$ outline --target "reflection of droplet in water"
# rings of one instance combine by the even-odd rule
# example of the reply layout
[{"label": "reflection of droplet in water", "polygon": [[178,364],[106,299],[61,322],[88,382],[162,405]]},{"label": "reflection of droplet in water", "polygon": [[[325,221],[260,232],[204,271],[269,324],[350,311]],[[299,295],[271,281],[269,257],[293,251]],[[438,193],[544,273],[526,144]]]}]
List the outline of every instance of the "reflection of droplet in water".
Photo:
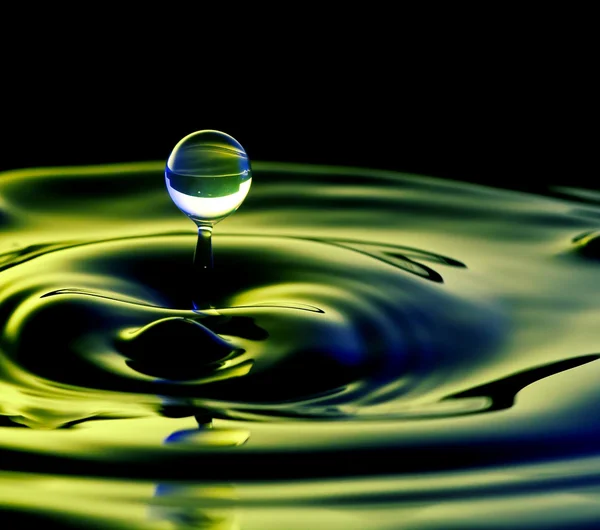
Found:
[{"label": "reflection of droplet in water", "polygon": [[212,226],[235,211],[241,204],[248,193],[252,179],[252,175],[249,160],[243,147],[231,136],[215,130],[203,130],[191,134],[182,139],[174,148],[167,162],[165,174],[166,185],[170,196],[178,208],[198,225],[198,240],[194,258],[195,280],[193,303],[196,310],[211,307],[213,276],[211,272],[213,267],[212,246]]},{"label": "reflection of droplet in water", "polygon": [[[154,498],[150,504],[150,518],[155,521],[163,521],[171,523],[177,529],[234,530],[239,530],[238,517],[234,509],[237,496],[234,486],[227,484],[195,484],[173,481],[158,484],[155,490]],[[245,430],[213,428],[211,424],[194,429],[185,429],[174,432],[163,443],[176,447],[203,447],[210,448],[242,445],[249,438],[249,433]]]},{"label": "reflection of droplet in water", "polygon": [[243,147],[232,137],[222,132],[211,130],[194,132],[182,139],[174,148],[167,162],[165,175],[168,192],[179,209],[199,225],[211,226],[236,210],[244,200],[250,188],[252,177],[249,160]]}]

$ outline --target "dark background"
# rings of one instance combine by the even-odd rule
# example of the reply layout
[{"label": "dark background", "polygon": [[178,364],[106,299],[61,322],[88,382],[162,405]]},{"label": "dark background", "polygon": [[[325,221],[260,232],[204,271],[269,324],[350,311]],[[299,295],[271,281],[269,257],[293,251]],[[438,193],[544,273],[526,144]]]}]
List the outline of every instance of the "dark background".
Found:
[{"label": "dark background", "polygon": [[450,98],[446,89],[416,98],[400,93],[384,100],[343,103],[344,94],[332,95],[332,102],[300,106],[290,102],[286,105],[275,103],[269,108],[251,96],[237,98],[238,114],[231,109],[203,111],[203,102],[183,102],[141,105],[135,94],[119,99],[81,104],[74,100],[32,101],[22,98],[17,101],[18,111],[4,122],[0,155],[0,170],[37,166],[90,164],[143,160],[166,160],[172,148],[184,136],[199,129],[217,129],[232,135],[244,146],[251,159],[372,167],[467,180],[498,186],[535,188],[539,185],[567,183],[594,186],[590,179],[597,168],[591,161],[594,128],[586,126],[583,114],[579,123],[562,108],[548,107],[544,94],[514,93],[499,99],[499,93],[470,93]]},{"label": "dark background", "polygon": [[4,65],[0,117],[0,170],[26,167],[107,163],[146,160],[165,160],[176,143],[187,134],[200,129],[218,129],[235,137],[245,148],[251,159],[371,167],[473,181],[488,185],[537,190],[556,183],[594,187],[596,114],[594,70],[574,47],[565,48],[558,32],[542,40],[531,39],[534,45],[507,47],[507,36],[502,32],[484,47],[476,38],[466,41],[463,48],[446,50],[449,40],[436,45],[432,52],[415,55],[414,48],[406,52],[398,42],[382,59],[378,49],[323,57],[315,65],[311,57],[282,55],[286,60],[279,63],[275,53],[266,68],[260,71],[253,55],[229,57],[224,73],[213,71],[202,62],[202,54],[185,67],[164,68],[169,59],[149,54],[151,63],[143,62],[139,56],[107,57],[101,48],[93,53],[86,49],[79,58],[73,43],[69,44],[69,57],[55,50],[32,61],[19,57],[17,71]]}]

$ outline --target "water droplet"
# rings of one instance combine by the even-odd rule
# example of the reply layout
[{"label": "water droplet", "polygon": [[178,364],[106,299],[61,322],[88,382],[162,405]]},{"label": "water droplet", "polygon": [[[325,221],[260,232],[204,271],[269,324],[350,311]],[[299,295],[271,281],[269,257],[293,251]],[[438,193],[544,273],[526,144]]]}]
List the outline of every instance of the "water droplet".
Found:
[{"label": "water droplet", "polygon": [[165,177],[167,188],[170,196],[179,209],[198,225],[198,237],[194,260],[193,305],[195,309],[204,309],[212,306],[214,284],[212,242],[212,228],[214,224],[231,214],[239,207],[247,195],[252,181],[252,174],[249,160],[244,149],[233,137],[216,130],[201,130],[184,137],[174,148],[166,164]]},{"label": "water droplet", "polygon": [[175,146],[166,164],[165,179],[169,195],[180,210],[200,226],[211,226],[229,215],[239,207],[248,193],[252,179],[250,163],[245,150],[235,139],[224,133],[214,130],[201,130],[193,133],[185,137]]}]

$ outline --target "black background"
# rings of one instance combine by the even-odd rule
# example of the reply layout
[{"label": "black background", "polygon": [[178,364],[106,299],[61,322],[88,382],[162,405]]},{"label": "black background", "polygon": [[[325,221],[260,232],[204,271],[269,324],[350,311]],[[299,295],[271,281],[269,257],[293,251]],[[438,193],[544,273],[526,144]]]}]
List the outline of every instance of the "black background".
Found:
[{"label": "black background", "polygon": [[166,159],[174,145],[186,134],[202,129],[219,129],[237,138],[252,159],[371,167],[473,181],[489,185],[536,190],[556,183],[595,187],[595,99],[594,70],[580,52],[587,44],[565,46],[566,38],[553,30],[542,38],[536,35],[515,44],[502,32],[482,43],[481,34],[453,47],[457,34],[433,45],[432,51],[405,49],[401,42],[386,43],[383,50],[330,48],[308,55],[301,50],[292,56],[287,49],[270,55],[263,66],[260,53],[239,49],[236,55],[229,55],[217,71],[204,62],[204,51],[188,64],[171,65],[169,57],[148,51],[131,55],[97,47],[80,49],[71,41],[65,49],[36,54],[35,58],[17,55],[15,67],[4,64],[0,119],[0,171],[24,167],[89,164]]}]

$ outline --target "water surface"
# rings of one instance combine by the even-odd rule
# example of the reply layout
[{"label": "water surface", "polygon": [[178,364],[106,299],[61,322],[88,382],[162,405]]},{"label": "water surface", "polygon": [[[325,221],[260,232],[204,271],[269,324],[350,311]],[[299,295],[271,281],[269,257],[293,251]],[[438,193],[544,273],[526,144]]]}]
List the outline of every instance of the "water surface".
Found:
[{"label": "water surface", "polygon": [[252,191],[238,212],[220,223],[214,235],[216,277],[214,310],[193,311],[190,294],[195,228],[173,205],[165,189],[162,162],[121,165],[23,170],[0,174],[0,518],[49,523],[66,528],[342,529],[593,528],[600,517],[599,379],[600,331],[598,324],[600,206],[594,193],[562,187],[545,196],[369,169],[255,163]]}]

